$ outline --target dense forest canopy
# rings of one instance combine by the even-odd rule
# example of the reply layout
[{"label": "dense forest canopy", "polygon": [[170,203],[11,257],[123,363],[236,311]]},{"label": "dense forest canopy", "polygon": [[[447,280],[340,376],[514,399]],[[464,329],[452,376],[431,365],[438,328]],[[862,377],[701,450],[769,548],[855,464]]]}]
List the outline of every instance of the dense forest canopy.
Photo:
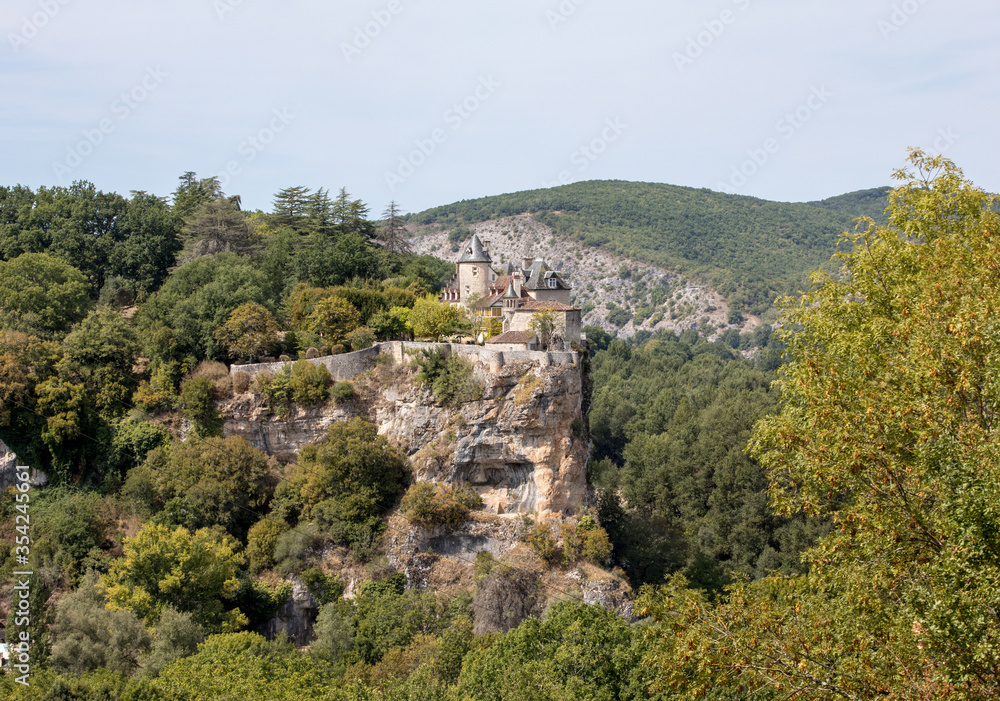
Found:
[{"label": "dense forest canopy", "polygon": [[672,185],[618,181],[588,181],[541,190],[533,190],[463,201],[408,216],[411,224],[452,227],[529,213],[558,233],[589,246],[599,246],[630,258],[655,264],[699,278],[717,288],[737,311],[760,313],[769,308],[776,297],[807,287],[807,275],[829,261],[840,233],[854,228],[854,219],[865,215],[884,223],[887,187],[851,193],[819,202],[785,203]]}]

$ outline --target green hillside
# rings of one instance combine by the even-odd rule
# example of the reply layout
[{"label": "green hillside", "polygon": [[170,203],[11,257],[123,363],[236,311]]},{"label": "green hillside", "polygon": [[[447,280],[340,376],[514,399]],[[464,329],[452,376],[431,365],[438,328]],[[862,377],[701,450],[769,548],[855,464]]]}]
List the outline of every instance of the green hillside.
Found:
[{"label": "green hillside", "polygon": [[450,227],[530,212],[559,234],[636,259],[661,265],[698,278],[718,288],[735,308],[760,313],[769,308],[775,297],[803,287],[807,275],[829,261],[839,234],[853,226],[853,218],[864,215],[881,217],[888,188],[865,190],[811,203],[784,203],[699,189],[662,184],[615,181],[588,181],[547,189],[527,191],[463,201],[410,215],[410,223]]}]

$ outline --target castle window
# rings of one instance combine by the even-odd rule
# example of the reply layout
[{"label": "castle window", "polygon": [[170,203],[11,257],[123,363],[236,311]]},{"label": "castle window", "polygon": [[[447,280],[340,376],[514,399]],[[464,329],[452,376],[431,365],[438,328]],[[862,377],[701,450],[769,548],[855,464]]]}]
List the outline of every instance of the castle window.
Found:
[{"label": "castle window", "polygon": [[472,271],[472,275],[473,277],[477,277],[478,275],[478,268],[473,268]]}]

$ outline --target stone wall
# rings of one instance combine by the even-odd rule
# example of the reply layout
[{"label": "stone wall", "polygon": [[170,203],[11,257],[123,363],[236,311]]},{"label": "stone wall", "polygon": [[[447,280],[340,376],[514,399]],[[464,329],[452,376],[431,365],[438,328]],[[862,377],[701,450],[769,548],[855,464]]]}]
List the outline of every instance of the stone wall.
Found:
[{"label": "stone wall", "polygon": [[[444,343],[391,341],[377,344],[371,348],[360,351],[306,360],[314,365],[322,365],[329,370],[334,381],[349,381],[374,368],[379,355],[384,354],[393,358],[394,362],[401,363],[408,361],[409,355],[424,350],[441,350],[447,355],[458,354],[492,372],[498,372],[505,364],[528,362],[544,367],[556,365],[578,365],[580,356],[575,352],[514,351],[487,348],[482,346]],[[277,374],[292,362],[274,362],[231,366],[230,372],[246,372],[252,377],[266,370]]]}]

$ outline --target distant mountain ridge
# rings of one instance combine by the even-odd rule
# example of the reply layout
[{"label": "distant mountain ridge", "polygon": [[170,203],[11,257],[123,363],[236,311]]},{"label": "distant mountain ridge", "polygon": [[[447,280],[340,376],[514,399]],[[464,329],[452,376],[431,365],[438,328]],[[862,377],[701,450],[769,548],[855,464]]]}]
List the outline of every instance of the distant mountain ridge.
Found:
[{"label": "distant mountain ridge", "polygon": [[731,309],[759,314],[770,307],[776,297],[804,287],[809,273],[824,266],[836,249],[838,235],[854,227],[855,218],[867,215],[884,224],[887,187],[868,189],[813,202],[789,203],[673,185],[611,180],[580,182],[562,186],[466,200],[408,215],[408,221],[418,233],[462,227],[527,213],[550,228],[555,235],[694,277],[710,285],[725,296]]}]

